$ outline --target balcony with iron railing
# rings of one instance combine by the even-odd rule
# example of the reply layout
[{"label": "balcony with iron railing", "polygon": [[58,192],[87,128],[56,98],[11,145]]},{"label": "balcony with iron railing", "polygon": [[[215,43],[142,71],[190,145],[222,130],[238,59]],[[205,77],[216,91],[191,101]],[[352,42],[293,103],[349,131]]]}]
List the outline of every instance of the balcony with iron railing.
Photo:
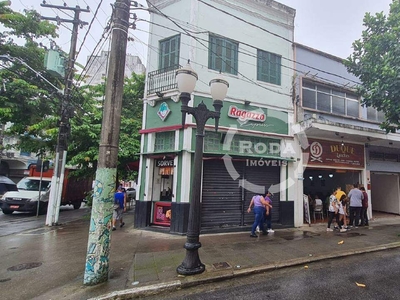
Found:
[{"label": "balcony with iron railing", "polygon": [[177,89],[177,85],[175,75],[177,69],[182,67],[179,65],[175,65],[167,68],[156,70],[148,73],[148,81],[147,96],[154,94],[163,93],[172,90]]}]

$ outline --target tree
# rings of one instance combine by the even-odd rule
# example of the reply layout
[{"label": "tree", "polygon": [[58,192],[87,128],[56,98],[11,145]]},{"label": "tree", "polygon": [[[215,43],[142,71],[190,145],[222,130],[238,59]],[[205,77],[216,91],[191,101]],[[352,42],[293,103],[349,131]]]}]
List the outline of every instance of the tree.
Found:
[{"label": "tree", "polygon": [[[63,90],[63,81],[46,72],[43,65],[45,50],[36,41],[45,38],[55,38],[57,26],[53,25],[46,21],[40,21],[40,16],[35,10],[26,10],[21,14],[13,11],[7,6],[7,2],[0,2],[0,23],[7,29],[0,34],[0,55],[17,59],[13,61],[3,62],[3,67],[0,71],[0,80],[6,88],[2,89],[0,93],[0,125],[11,121],[13,125],[8,129],[8,134],[19,136],[21,142],[15,146],[27,152],[37,153],[43,149],[54,153],[58,135],[58,122],[60,114],[62,95],[57,93],[56,89],[40,78],[37,74],[20,62],[21,61],[43,75],[53,85]],[[71,120],[71,134],[68,141],[68,151],[67,164],[81,166],[79,172],[75,172],[75,176],[92,176],[97,168],[97,162],[102,119],[102,100],[104,95],[105,84],[94,86],[75,86],[70,96],[70,101],[74,108],[75,113]],[[137,154],[140,150],[140,131],[142,118],[142,101],[144,90],[144,76],[133,74],[131,78],[125,80],[121,121],[119,162],[118,173],[120,178],[133,179],[126,167],[128,162],[138,159]],[[15,38],[23,38],[23,45],[13,42]]]},{"label": "tree", "polygon": [[362,37],[353,43],[353,52],[345,61],[348,71],[354,74],[361,80],[362,84],[358,89],[363,99],[363,104],[374,107],[385,114],[385,120],[380,126],[388,132],[400,128],[400,31],[400,5],[399,1],[394,0],[390,6],[390,11],[387,17],[383,12],[373,15],[366,13],[363,20],[365,28],[362,33]]},{"label": "tree", "polygon": [[[45,38],[55,38],[57,26],[53,25],[46,21],[41,21],[38,13],[33,10],[25,10],[24,15],[13,11],[8,6],[8,1],[2,1],[0,5],[0,23],[5,29],[0,35],[0,53],[3,62],[0,71],[0,80],[3,86],[0,95],[0,124],[11,123],[8,134],[20,136],[19,148],[29,152],[37,152],[44,147],[51,149],[54,145],[57,129],[57,113],[59,109],[60,96],[54,86],[62,88],[62,83],[57,79],[46,73],[43,64],[45,50],[36,41]],[[45,74],[47,79],[53,86],[44,81],[37,73]],[[23,40],[24,44],[16,43],[14,39]]]},{"label": "tree", "polygon": [[[103,111],[102,102],[104,94],[105,85],[101,84],[96,86],[81,86],[79,94],[84,98],[78,102],[84,103],[76,110],[75,116],[71,121],[71,139],[68,150],[68,160],[70,164],[81,166],[80,176],[93,175],[97,168],[97,163]],[[141,129],[143,110],[143,104],[141,100],[143,98],[145,78],[144,75],[138,75],[133,73],[131,78],[125,78],[122,108],[119,147],[120,149],[118,157],[118,177],[126,179],[134,179],[135,175],[127,167],[128,163],[138,159],[138,154],[140,151],[140,138],[139,130]]]}]

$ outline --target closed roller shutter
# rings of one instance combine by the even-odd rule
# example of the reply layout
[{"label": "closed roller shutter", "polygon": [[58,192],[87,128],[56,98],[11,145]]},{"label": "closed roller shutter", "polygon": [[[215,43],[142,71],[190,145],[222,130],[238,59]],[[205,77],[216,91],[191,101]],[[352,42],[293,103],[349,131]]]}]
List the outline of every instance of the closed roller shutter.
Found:
[{"label": "closed roller shutter", "polygon": [[[201,224],[202,228],[213,227],[227,227],[240,226],[241,224],[242,212],[242,195],[241,190],[238,185],[238,181],[233,179],[227,170],[223,161],[221,160],[205,160],[203,166],[202,208],[202,213]],[[241,165],[234,162],[235,169],[239,172]]]},{"label": "closed roller shutter", "polygon": [[[270,166],[266,167],[264,166],[260,167],[256,166],[245,166],[245,179],[253,185],[262,186],[268,189],[272,185],[279,184],[280,180],[280,167],[276,166]],[[275,193],[271,199],[273,203],[272,216],[272,222],[275,222],[279,221],[279,201],[280,197],[279,193]],[[255,194],[252,190],[245,189],[245,204],[246,210],[249,205],[252,198]],[[246,213],[244,219],[245,220],[244,225],[251,225],[254,221],[254,213]]]},{"label": "closed roller shutter", "polygon": [[[247,182],[250,186],[260,186],[268,188],[273,184],[279,184],[280,176],[280,167],[276,166],[261,167],[255,166],[247,166],[245,161],[233,161],[233,166],[240,177],[235,180],[231,177],[230,172],[228,172],[222,160],[205,160],[203,166],[202,212],[201,224],[202,228],[217,228],[247,226],[251,225],[254,221],[254,216],[253,212],[247,214],[247,209],[252,198],[255,193],[250,190],[249,186],[242,188],[242,184]],[[279,222],[279,194],[277,193],[273,198],[272,222]]]}]

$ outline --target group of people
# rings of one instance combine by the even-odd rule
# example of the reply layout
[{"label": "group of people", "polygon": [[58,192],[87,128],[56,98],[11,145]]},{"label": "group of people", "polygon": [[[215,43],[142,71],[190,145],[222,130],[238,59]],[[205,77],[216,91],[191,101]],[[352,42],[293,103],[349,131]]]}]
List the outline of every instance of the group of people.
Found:
[{"label": "group of people", "polygon": [[[259,232],[262,232],[263,235],[267,235],[269,233],[273,233],[271,221],[272,217],[272,201],[270,198],[272,194],[268,190],[265,195],[265,196],[261,195],[257,195],[253,196],[249,205],[247,212],[250,213],[252,208],[255,216],[255,220],[252,226],[250,237],[258,237],[256,230],[258,229]],[[268,225],[266,230],[264,226],[265,222]]]},{"label": "group of people", "polygon": [[[359,226],[369,226],[367,213],[368,207],[368,195],[366,192],[364,187],[359,188],[359,184],[354,184],[348,195],[341,190],[341,186],[336,188],[329,197],[328,220],[327,231],[333,231],[331,225],[334,218],[336,222],[335,229],[339,229],[341,232],[345,232],[351,227],[357,228]],[[349,224],[347,224],[347,214],[349,217]]]}]

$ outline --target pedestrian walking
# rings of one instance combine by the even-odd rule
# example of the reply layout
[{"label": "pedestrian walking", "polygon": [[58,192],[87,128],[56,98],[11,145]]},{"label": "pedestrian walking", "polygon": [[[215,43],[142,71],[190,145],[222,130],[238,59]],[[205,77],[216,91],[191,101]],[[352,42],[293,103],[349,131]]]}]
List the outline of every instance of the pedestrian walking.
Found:
[{"label": "pedestrian walking", "polygon": [[263,198],[270,204],[266,206],[266,209],[265,220],[267,227],[267,232],[270,233],[274,233],[274,231],[272,228],[272,201],[270,198],[272,195],[268,190],[265,197]]},{"label": "pedestrian walking", "polygon": [[264,228],[264,220],[266,212],[266,208],[264,207],[268,206],[272,209],[272,205],[269,204],[262,195],[257,195],[253,196],[249,205],[247,212],[250,213],[253,206],[253,211],[255,216],[255,220],[252,226],[250,237],[258,237],[255,232],[255,231],[258,225],[260,229],[265,236],[269,233]]},{"label": "pedestrian walking", "polygon": [[364,187],[361,187],[360,189],[363,194],[362,206],[361,211],[361,222],[360,226],[369,226],[368,217],[367,210],[368,212],[368,195],[366,192]]},{"label": "pedestrian walking", "polygon": [[338,207],[339,221],[338,225],[340,229],[340,232],[344,232],[347,231],[348,227],[347,226],[346,207],[346,198],[347,198],[345,194],[344,193],[338,202]]},{"label": "pedestrian walking", "polygon": [[347,230],[348,229],[347,220],[347,213],[348,199],[346,195],[344,193],[339,200],[339,220],[340,224],[343,228]]},{"label": "pedestrian walking", "polygon": [[123,212],[126,211],[126,193],[123,192],[123,188],[122,187],[118,187],[117,191],[114,196],[113,216],[112,221],[112,231],[116,231],[116,224],[119,219],[120,227],[121,229],[125,224],[123,221]]},{"label": "pedestrian walking", "polygon": [[350,203],[349,202],[350,220],[350,226],[354,226],[356,229],[359,225],[359,223],[362,205],[362,201],[364,197],[362,192],[361,191],[358,187],[358,183],[357,183],[353,185],[354,188],[349,192],[348,196]]},{"label": "pedestrian walking", "polygon": [[331,229],[331,224],[334,218],[335,218],[338,228],[342,229],[339,223],[339,204],[337,199],[335,196],[335,190],[333,190],[331,195],[329,199],[330,201],[328,211],[328,218],[327,231],[333,231],[333,229]]}]

